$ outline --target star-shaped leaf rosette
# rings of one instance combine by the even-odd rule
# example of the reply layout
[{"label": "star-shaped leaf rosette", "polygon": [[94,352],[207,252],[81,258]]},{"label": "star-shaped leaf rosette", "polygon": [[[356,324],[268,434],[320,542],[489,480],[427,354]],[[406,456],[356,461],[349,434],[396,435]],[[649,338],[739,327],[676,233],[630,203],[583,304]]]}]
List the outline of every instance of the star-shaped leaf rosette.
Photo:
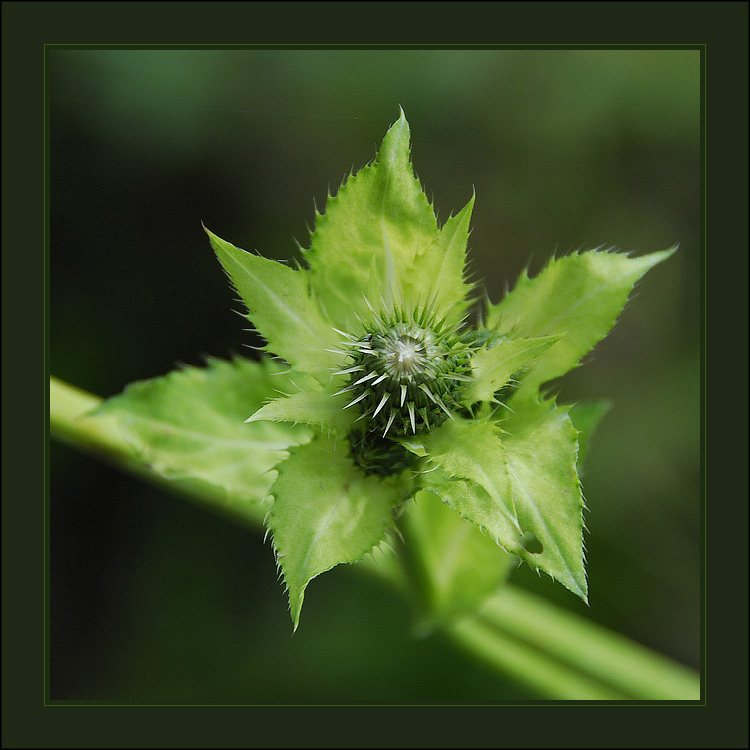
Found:
[{"label": "star-shaped leaf rosette", "polygon": [[420,586],[424,606],[432,618],[452,616],[478,604],[504,577],[516,558],[546,573],[586,601],[587,590],[582,533],[584,503],[577,471],[581,443],[603,411],[601,404],[562,406],[539,391],[543,384],[568,372],[612,328],[638,278],[674,250],[634,258],[613,252],[591,251],[554,259],[535,279],[524,274],[502,301],[479,312],[480,326],[469,325],[473,286],[466,279],[466,250],[474,198],[441,226],[409,162],[409,127],[403,113],[386,135],[375,161],[347,180],[319,215],[304,259],[309,267],[296,269],[239,249],[208,231],[212,247],[246,305],[249,318],[267,342],[266,350],[288,363],[287,392],[248,415],[248,422],[285,422],[308,426],[313,438],[282,453],[268,497],[273,499],[266,520],[289,595],[295,629],[309,580],[339,564],[355,562],[395,540],[410,547],[402,556],[423,573]]}]

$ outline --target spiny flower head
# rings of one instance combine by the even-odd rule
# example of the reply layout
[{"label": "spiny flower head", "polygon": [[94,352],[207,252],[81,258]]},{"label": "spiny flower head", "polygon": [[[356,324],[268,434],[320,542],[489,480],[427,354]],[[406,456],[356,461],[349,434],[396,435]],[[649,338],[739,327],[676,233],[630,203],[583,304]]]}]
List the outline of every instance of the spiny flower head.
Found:
[{"label": "spiny flower head", "polygon": [[439,319],[426,307],[408,311],[401,306],[388,314],[383,312],[364,324],[364,333],[357,338],[349,334],[343,334],[347,340],[342,343],[349,348],[350,365],[335,374],[348,376],[350,384],[336,393],[350,393],[353,398],[344,408],[357,405],[368,429],[387,435],[401,436],[425,432],[439,425],[447,418],[453,418],[453,411],[461,407],[456,397],[463,384],[470,381],[472,349],[462,341],[457,327]]}]

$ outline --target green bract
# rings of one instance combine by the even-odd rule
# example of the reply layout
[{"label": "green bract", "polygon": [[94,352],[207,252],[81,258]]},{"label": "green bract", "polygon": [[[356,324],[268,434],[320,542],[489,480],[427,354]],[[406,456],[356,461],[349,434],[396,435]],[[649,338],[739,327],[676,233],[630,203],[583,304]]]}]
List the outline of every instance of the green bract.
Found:
[{"label": "green bract", "polygon": [[241,250],[208,231],[212,247],[248,308],[248,317],[267,341],[267,351],[287,361],[292,372],[278,382],[287,392],[242,417],[255,425],[278,421],[306,426],[304,435],[292,435],[277,453],[267,522],[286,584],[295,628],[309,580],[341,562],[353,563],[384,544],[397,521],[412,547],[408,554],[431,570],[421,586],[428,620],[451,616],[474,606],[500,583],[508,568],[508,552],[551,576],[586,601],[587,589],[582,539],[584,505],[577,470],[580,435],[593,427],[603,407],[576,408],[582,419],[540,392],[542,384],[569,371],[613,326],[638,278],[674,250],[634,258],[611,252],[592,251],[554,259],[535,279],[522,276],[514,290],[483,312],[481,328],[468,325],[471,287],[464,278],[469,224],[474,199],[441,227],[409,163],[409,126],[403,114],[389,130],[375,161],[347,180],[319,215],[304,259],[309,267],[295,269]]}]

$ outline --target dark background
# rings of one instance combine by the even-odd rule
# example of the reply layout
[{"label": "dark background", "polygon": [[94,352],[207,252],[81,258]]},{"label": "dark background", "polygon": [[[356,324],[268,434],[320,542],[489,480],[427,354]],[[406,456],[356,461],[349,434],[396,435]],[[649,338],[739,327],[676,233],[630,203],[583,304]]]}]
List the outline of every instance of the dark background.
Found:
[{"label": "dark background", "polygon": [[[115,394],[132,380],[164,374],[180,362],[200,364],[203,355],[228,356],[253,342],[199,222],[235,244],[279,259],[294,256],[313,222],[313,197],[321,209],[344,175],[370,161],[401,104],[412,127],[414,167],[444,220],[477,192],[470,246],[471,267],[496,302],[526,264],[536,273],[551,254],[601,246],[646,253],[680,243],[680,252],[648,274],[611,335],[560,386],[561,401],[603,396],[615,404],[594,439],[584,478],[591,608],[557,584],[521,568],[512,580],[689,665],[699,666],[699,514],[700,70],[697,50],[51,50],[48,59],[51,374],[105,397]],[[408,607],[388,590],[342,566],[310,584],[299,631],[294,636],[269,545],[257,534],[52,444],[50,499],[50,698],[127,702],[294,703],[485,701],[534,696],[465,659],[437,638],[410,639]]]}]

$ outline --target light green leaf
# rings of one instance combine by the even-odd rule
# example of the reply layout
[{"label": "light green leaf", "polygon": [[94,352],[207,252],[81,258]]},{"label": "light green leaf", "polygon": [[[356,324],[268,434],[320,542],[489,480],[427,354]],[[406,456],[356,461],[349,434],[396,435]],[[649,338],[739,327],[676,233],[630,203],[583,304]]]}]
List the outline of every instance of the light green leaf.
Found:
[{"label": "light green leaf", "polygon": [[478,526],[463,518],[431,492],[420,491],[408,505],[401,522],[407,541],[408,548],[406,552],[416,570],[416,582],[425,612],[422,628],[429,629],[435,624],[472,612],[502,584],[511,568],[511,559],[488,534],[483,533]]},{"label": "light green leaf", "polygon": [[265,420],[315,425],[345,436],[358,416],[356,413],[345,408],[351,399],[344,394],[334,395],[329,388],[321,390],[308,390],[275,399],[261,408],[245,421],[249,423]]},{"label": "light green leaf", "polygon": [[540,356],[526,376],[519,392],[532,396],[541,384],[566,373],[609,332],[626,303],[634,285],[646,271],[671,256],[677,249],[672,249],[634,258],[612,252],[589,251],[552,260],[538,276],[530,278],[524,273],[513,290],[498,304],[489,307],[486,322],[487,328],[497,328],[498,333],[520,338],[540,337],[560,333],[566,333],[564,338]]},{"label": "light green leaf", "polygon": [[426,456],[449,476],[470,480],[484,489],[486,494],[481,496],[462,495],[449,499],[441,494],[441,498],[470,520],[486,528],[511,552],[518,546],[517,541],[523,533],[511,501],[510,486],[503,453],[503,445],[498,438],[496,426],[488,422],[474,422],[453,420],[447,422],[432,432],[403,439],[402,444],[418,455]]},{"label": "light green leaf", "polygon": [[577,472],[578,448],[577,432],[572,423],[566,407],[557,407],[549,402],[543,404],[527,403],[502,423],[506,463],[512,491],[512,499],[524,532],[533,534],[544,550],[534,554],[534,547],[526,544],[528,551],[521,557],[534,567],[543,570],[587,602],[587,589],[582,536],[584,504]]},{"label": "light green leaf", "polygon": [[279,467],[279,474],[272,490],[274,501],[268,516],[268,525],[273,534],[274,546],[289,594],[291,615],[296,630],[306,587],[311,579],[339,564],[356,562],[382,542],[392,521],[391,508],[403,499],[401,487],[396,479],[380,479],[365,475],[349,460],[347,441],[321,435],[310,443],[293,450],[290,457]]},{"label": "light green leaf", "polygon": [[247,414],[252,412],[279,387],[291,387],[287,375],[282,373],[279,365],[268,360],[258,363],[242,359],[231,361],[211,360],[205,368],[190,367],[174,371],[165,376],[130,384],[123,393],[104,402],[96,412],[118,417],[125,434],[153,470],[170,479],[197,479],[227,490],[227,503],[257,505],[268,493],[275,475],[272,469],[288,455],[287,450],[310,439],[312,434],[308,428],[264,422],[248,425],[243,423]]},{"label": "light green leaf", "polygon": [[501,437],[496,427],[488,422],[448,422],[427,435],[413,437],[401,442],[418,455],[425,455],[446,474],[431,478],[431,471],[422,477],[422,486],[438,494],[444,502],[466,518],[489,531],[504,549],[519,556],[533,567],[544,571],[584,599],[587,592],[582,549],[582,499],[575,467],[577,452],[576,433],[564,409],[530,405],[525,413],[511,416],[502,426],[509,432]]},{"label": "light green leaf", "polygon": [[410,285],[405,285],[404,293],[416,298],[429,296],[434,312],[438,318],[443,318],[454,324],[461,321],[471,303],[468,296],[472,288],[470,284],[462,281],[465,271],[466,261],[466,251],[469,234],[469,225],[475,199],[473,195],[468,204],[456,215],[449,218],[440,230],[438,238],[427,251],[417,255],[415,271],[410,277]]},{"label": "light green leaf", "polygon": [[461,402],[468,405],[478,401],[492,401],[496,392],[506,385],[514,374],[527,367],[537,358],[559,340],[561,335],[530,339],[515,339],[502,341],[491,348],[480,351],[472,358],[473,380],[461,393]]},{"label": "light green leaf", "polygon": [[247,307],[248,317],[268,342],[268,350],[288,361],[296,370],[313,375],[320,383],[328,382],[341,357],[327,350],[337,348],[340,337],[325,321],[308,291],[309,279],[306,271],[292,269],[277,262],[246,252],[221,239],[206,229],[214,251]]},{"label": "light green leaf", "polygon": [[[368,302],[375,308],[391,308],[395,303],[426,304],[431,295],[437,292],[435,274],[426,273],[428,268],[442,267],[439,277],[444,302],[463,292],[462,269],[457,267],[470,206],[446,226],[444,232],[439,234],[435,215],[409,163],[409,127],[403,113],[386,134],[375,161],[361,170],[340,187],[337,195],[328,198],[325,213],[316,215],[316,225],[306,257],[311,267],[310,275],[314,294],[333,326],[348,332],[358,332],[361,328],[358,318],[369,318]],[[444,256],[437,259],[428,252],[432,248]]]}]

